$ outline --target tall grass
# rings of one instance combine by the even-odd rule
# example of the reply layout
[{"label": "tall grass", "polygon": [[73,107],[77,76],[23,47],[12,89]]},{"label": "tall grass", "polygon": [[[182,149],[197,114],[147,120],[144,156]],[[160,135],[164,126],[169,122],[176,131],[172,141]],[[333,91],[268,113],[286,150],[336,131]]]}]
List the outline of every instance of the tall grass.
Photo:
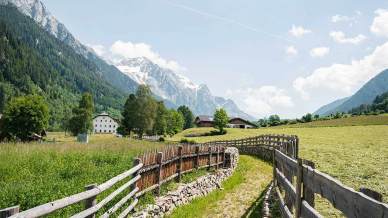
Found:
[{"label": "tall grass", "polygon": [[161,148],[164,144],[118,138],[111,135],[98,135],[92,136],[90,144],[80,144],[75,142],[73,137],[66,137],[62,134],[56,133],[47,137],[51,140],[55,136],[57,143],[2,144],[0,144],[0,208],[3,208],[16,205],[20,205],[23,210],[67,196],[79,192],[84,191],[84,186],[90,184],[95,183],[99,184],[131,168],[134,156],[144,150]]}]

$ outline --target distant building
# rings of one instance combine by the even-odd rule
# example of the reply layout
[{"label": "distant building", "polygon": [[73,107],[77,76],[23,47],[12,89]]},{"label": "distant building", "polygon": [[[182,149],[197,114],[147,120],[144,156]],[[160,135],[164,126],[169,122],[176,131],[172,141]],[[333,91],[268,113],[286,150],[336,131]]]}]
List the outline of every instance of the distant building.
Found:
[{"label": "distant building", "polygon": [[117,129],[119,125],[117,121],[113,118],[108,115],[108,114],[104,112],[99,115],[95,116],[93,119],[93,132],[96,134],[113,134],[117,132]]},{"label": "distant building", "polygon": [[[228,124],[227,125],[228,128],[239,128],[244,129],[255,128],[258,126],[246,120],[241,118],[236,117],[230,119]],[[195,124],[199,127],[213,127],[214,125],[213,118],[214,117],[201,115],[201,116],[196,117],[195,122]]]},{"label": "distant building", "polygon": [[213,117],[204,115],[203,115],[196,117],[195,121],[194,121],[197,127],[213,127],[214,125],[213,121]]}]

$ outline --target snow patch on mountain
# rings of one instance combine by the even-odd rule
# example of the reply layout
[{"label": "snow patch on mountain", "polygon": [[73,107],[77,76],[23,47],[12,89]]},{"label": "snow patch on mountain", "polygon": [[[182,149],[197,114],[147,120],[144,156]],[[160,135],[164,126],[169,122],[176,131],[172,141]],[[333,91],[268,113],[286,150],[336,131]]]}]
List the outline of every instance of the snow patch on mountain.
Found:
[{"label": "snow patch on mountain", "polygon": [[122,60],[116,63],[116,67],[126,75],[140,84],[145,84],[149,86],[154,94],[172,102],[176,105],[187,105],[198,115],[212,115],[216,109],[221,108],[226,109],[230,116],[236,117],[240,117],[251,120],[254,118],[240,110],[236,104],[231,100],[213,96],[207,86],[203,84],[201,85],[196,85],[186,77],[178,73],[166,68],[163,68],[144,57],[140,57],[136,58],[130,58]]}]

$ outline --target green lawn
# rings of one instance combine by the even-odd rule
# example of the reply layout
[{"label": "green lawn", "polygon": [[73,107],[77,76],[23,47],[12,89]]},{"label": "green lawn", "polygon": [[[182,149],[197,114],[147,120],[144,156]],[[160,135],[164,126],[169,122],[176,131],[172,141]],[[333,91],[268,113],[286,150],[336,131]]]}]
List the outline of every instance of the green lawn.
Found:
[{"label": "green lawn", "polygon": [[[197,137],[188,139],[200,142],[219,140],[226,140],[254,136],[264,134],[293,134],[300,136],[300,157],[311,160],[315,162],[318,169],[338,179],[345,184],[355,189],[362,187],[367,187],[382,193],[384,197],[384,202],[388,202],[388,125],[372,125],[370,126],[323,127],[311,128],[266,128],[246,130],[238,129],[228,129],[228,134],[221,136]],[[211,128],[199,128],[187,130],[175,136],[172,140],[179,140],[187,134],[205,132],[212,130]]]},{"label": "green lawn", "polygon": [[[98,135],[92,136],[89,144],[81,144],[74,142],[74,137],[66,137],[61,133],[53,133],[48,136],[49,141],[56,137],[57,143],[45,143],[41,144],[37,143],[21,144],[0,144],[0,208],[3,208],[16,205],[20,205],[23,210],[67,196],[79,192],[84,191],[84,186],[90,184],[95,183],[99,184],[131,168],[133,157],[138,153],[147,149],[158,148],[163,146],[163,144],[132,140],[121,138],[117,138],[111,135]],[[67,210],[64,210],[61,216],[65,216],[69,213],[82,207],[84,205],[80,204]]]}]

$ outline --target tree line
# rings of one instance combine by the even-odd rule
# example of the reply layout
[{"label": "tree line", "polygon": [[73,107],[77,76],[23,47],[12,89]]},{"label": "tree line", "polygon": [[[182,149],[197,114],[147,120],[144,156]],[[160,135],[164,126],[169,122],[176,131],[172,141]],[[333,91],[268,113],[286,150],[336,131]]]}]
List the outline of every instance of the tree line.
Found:
[{"label": "tree line", "polygon": [[164,136],[169,135],[171,136],[180,132],[185,129],[192,128],[194,125],[194,116],[191,110],[186,106],[180,106],[177,110],[173,109],[167,109],[163,101],[157,101],[153,98],[152,93],[149,87],[144,85],[139,85],[135,94],[130,94],[125,103],[122,113],[122,118],[120,128],[119,126],[118,132],[123,135],[131,135],[131,133],[136,133],[141,139],[144,134],[151,135],[157,135]]},{"label": "tree line", "polygon": [[[180,106],[177,110],[173,109],[167,109],[163,102],[155,100],[149,87],[144,85],[140,85],[135,94],[130,94],[126,101],[121,113],[122,118],[117,132],[128,137],[132,132],[137,134],[141,139],[144,134],[152,135],[171,136],[183,130],[194,126],[194,116],[190,109],[186,106]],[[0,139],[16,140],[27,141],[31,140],[31,136],[35,134],[40,136],[47,128],[49,123],[50,115],[48,103],[42,96],[34,95],[27,95],[13,98],[4,106],[4,113],[0,120]],[[89,93],[84,93],[79,101],[77,106],[72,109],[71,113],[64,122],[64,129],[74,135],[91,133],[93,129],[93,115],[95,111],[93,96]]]},{"label": "tree line", "polygon": [[349,113],[353,115],[375,115],[384,113],[388,113],[388,92],[386,92],[382,94],[377,96],[372,103],[373,104],[363,104],[357,107],[350,110]]}]

